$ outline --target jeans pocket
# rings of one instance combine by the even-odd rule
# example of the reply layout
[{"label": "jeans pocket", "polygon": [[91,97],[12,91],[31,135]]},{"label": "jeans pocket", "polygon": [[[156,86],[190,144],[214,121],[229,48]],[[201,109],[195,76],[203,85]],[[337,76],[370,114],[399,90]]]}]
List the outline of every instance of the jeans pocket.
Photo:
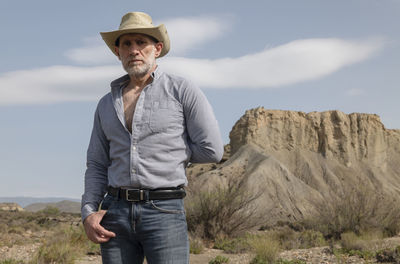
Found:
[{"label": "jeans pocket", "polygon": [[115,204],[115,200],[116,201],[114,197],[109,195],[107,195],[102,201],[99,207],[99,210],[105,210],[107,211],[106,215],[107,213],[108,215],[109,209],[110,211]]},{"label": "jeans pocket", "polygon": [[159,211],[164,213],[175,214],[184,214],[184,210],[182,200],[180,199],[171,199],[169,200],[151,200],[150,203],[153,208]]}]

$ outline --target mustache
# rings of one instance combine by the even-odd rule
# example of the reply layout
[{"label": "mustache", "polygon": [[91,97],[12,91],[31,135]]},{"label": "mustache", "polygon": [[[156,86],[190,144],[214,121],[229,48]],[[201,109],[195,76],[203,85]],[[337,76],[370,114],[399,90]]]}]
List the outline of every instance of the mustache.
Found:
[{"label": "mustache", "polygon": [[141,60],[142,60],[143,62],[144,58],[140,56],[133,56],[131,55],[125,59],[128,61]]}]

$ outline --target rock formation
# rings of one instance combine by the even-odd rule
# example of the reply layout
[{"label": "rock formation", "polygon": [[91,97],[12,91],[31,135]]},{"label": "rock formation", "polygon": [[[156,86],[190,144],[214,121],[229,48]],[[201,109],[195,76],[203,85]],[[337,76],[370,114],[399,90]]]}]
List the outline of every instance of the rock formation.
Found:
[{"label": "rock formation", "polygon": [[261,107],[247,111],[234,126],[230,134],[230,158],[219,166],[204,173],[197,173],[198,177],[192,177],[194,184],[210,187],[219,183],[225,183],[229,177],[244,177],[250,190],[256,191],[260,190],[264,193],[256,202],[265,212],[270,217],[271,221],[300,219],[313,213],[315,209],[315,203],[324,199],[328,200],[344,191],[344,188],[358,188],[361,184],[382,194],[398,195],[400,191],[400,130],[394,130],[386,129],[377,115],[369,114],[353,113],[348,115],[338,111],[314,112],[309,113],[289,111],[268,110]]},{"label": "rock formation", "polygon": [[15,212],[20,211],[24,211],[24,210],[21,206],[16,203],[0,203],[0,210],[3,211],[11,211]]}]

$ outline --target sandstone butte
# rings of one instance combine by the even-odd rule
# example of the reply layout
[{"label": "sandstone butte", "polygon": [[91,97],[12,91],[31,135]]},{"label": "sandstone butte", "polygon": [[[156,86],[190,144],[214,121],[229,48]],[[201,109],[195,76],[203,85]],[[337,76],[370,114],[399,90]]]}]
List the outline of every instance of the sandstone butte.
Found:
[{"label": "sandstone butte", "polygon": [[262,192],[261,196],[254,202],[270,222],[281,220],[300,220],[315,213],[315,205],[324,201],[328,201],[342,194],[346,190],[368,188],[374,192],[394,197],[400,194],[400,130],[386,129],[377,115],[358,113],[346,114],[339,111],[314,112],[308,113],[291,111],[269,110],[260,107],[247,111],[236,123],[230,133],[230,155],[223,163],[217,166],[210,166],[190,178],[191,185],[197,188],[211,188],[218,184],[226,184],[228,177],[239,177],[245,179],[248,190],[255,192]]},{"label": "sandstone butte", "polygon": [[16,203],[0,203],[0,211],[10,211],[17,212],[24,211],[24,210],[21,206]]}]

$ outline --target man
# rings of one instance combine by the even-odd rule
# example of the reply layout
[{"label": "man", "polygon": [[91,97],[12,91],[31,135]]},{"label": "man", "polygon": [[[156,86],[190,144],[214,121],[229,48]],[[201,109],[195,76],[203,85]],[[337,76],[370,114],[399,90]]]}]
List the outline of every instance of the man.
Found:
[{"label": "man", "polygon": [[94,242],[101,244],[103,263],[142,263],[145,256],[148,263],[189,263],[189,250],[186,220],[183,205],[183,199],[185,192],[183,188],[187,183],[185,169],[188,162],[219,162],[223,154],[223,146],[217,123],[210,105],[201,91],[185,79],[162,72],[156,64],[156,58],[166,55],[170,48],[170,41],[164,25],[153,26],[150,15],[139,12],[132,12],[123,16],[118,30],[101,34],[107,45],[119,59],[127,74],[111,83],[111,91],[100,100],[95,113],[94,124],[87,154],[87,169],[85,175],[85,191],[82,197],[82,217],[88,238]]}]

